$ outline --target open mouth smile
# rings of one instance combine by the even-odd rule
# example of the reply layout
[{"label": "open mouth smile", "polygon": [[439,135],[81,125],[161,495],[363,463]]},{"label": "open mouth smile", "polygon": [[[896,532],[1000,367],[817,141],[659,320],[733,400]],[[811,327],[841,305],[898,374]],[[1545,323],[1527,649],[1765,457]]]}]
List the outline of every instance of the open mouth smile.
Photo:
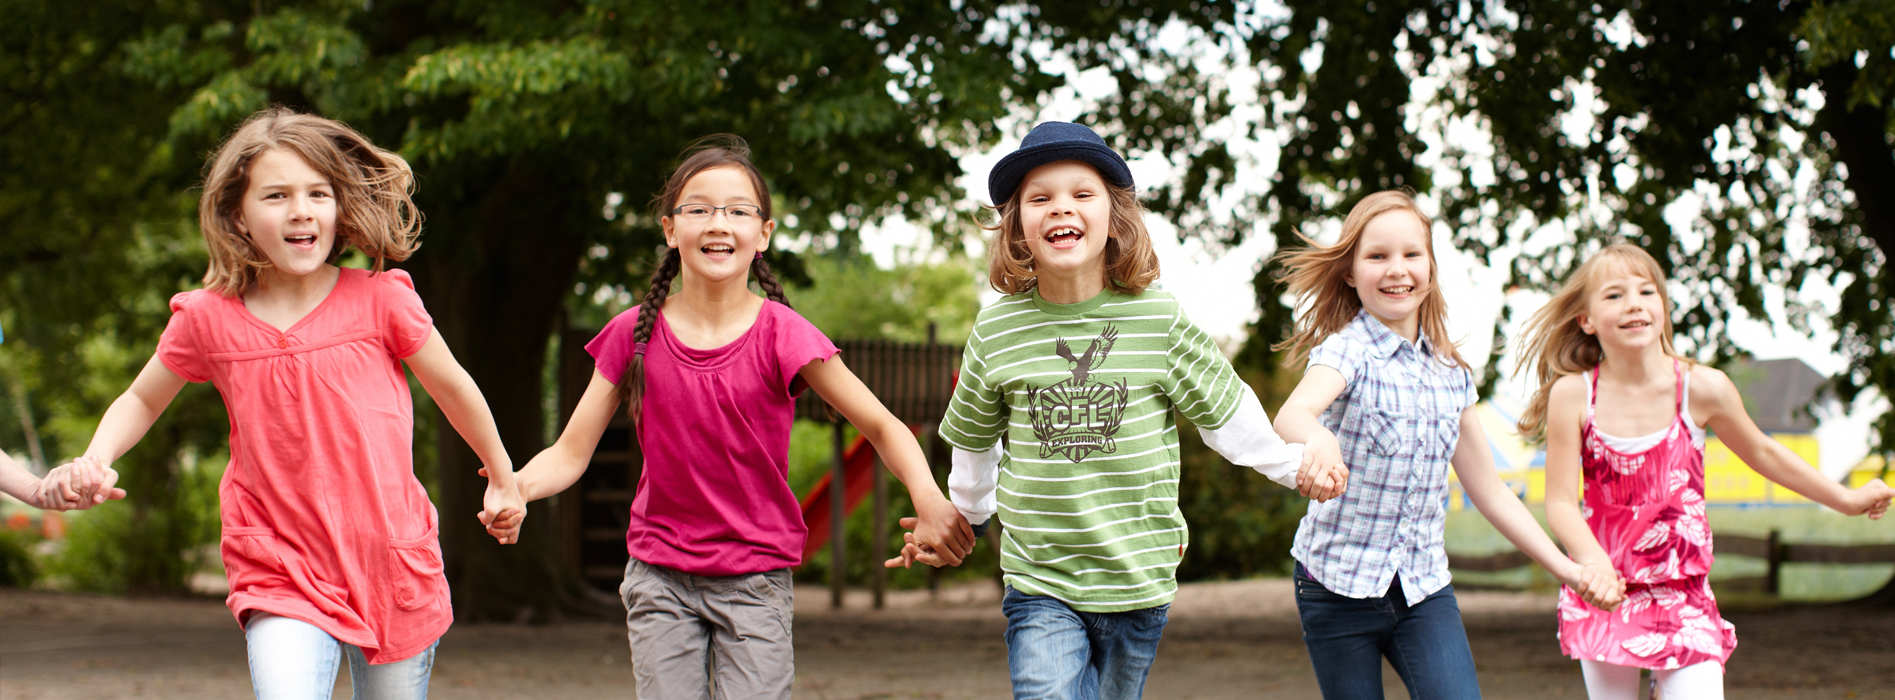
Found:
[{"label": "open mouth smile", "polygon": [[1079,229],[1069,226],[1061,226],[1048,231],[1041,237],[1048,245],[1057,248],[1065,248],[1078,243],[1083,240],[1085,233]]}]

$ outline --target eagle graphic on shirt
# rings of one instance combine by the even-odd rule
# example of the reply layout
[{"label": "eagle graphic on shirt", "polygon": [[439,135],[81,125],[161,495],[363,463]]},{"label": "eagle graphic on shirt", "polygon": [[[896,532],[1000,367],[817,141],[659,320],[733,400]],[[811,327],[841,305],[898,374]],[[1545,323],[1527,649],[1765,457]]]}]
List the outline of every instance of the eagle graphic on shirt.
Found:
[{"label": "eagle graphic on shirt", "polygon": [[1030,421],[1043,458],[1059,455],[1077,463],[1093,453],[1112,454],[1117,450],[1114,438],[1119,429],[1128,401],[1129,390],[1123,377],[1115,383],[1097,381],[1092,374],[1103,365],[1117,337],[1117,328],[1108,325],[1098,337],[1093,339],[1083,354],[1076,357],[1064,337],[1056,339],[1055,353],[1072,365],[1070,377],[1043,388],[1027,387],[1026,392]]}]

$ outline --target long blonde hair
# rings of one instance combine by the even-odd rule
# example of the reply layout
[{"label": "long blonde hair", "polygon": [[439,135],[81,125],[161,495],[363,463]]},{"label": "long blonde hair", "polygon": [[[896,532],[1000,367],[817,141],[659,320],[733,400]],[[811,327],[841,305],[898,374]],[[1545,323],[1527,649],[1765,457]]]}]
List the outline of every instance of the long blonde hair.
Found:
[{"label": "long blonde hair", "polygon": [[1296,366],[1306,362],[1310,352],[1330,336],[1343,330],[1363,308],[1358,294],[1347,282],[1364,229],[1373,218],[1390,212],[1407,211],[1421,222],[1430,265],[1429,286],[1417,313],[1421,333],[1433,343],[1437,357],[1454,367],[1471,368],[1458,351],[1458,344],[1448,339],[1445,299],[1439,287],[1439,267],[1432,241],[1432,219],[1422,211],[1409,190],[1389,190],[1368,195],[1356,204],[1345,219],[1341,237],[1334,245],[1325,246],[1298,232],[1306,246],[1280,252],[1274,257],[1285,266],[1278,276],[1295,298],[1295,306],[1305,308],[1291,337],[1271,347],[1275,351],[1288,351],[1284,366]]},{"label": "long blonde hair", "polygon": [[261,272],[273,265],[237,226],[252,164],[263,154],[274,149],[297,155],[332,185],[337,201],[336,239],[330,254],[331,264],[350,246],[372,258],[375,272],[383,270],[385,260],[405,261],[417,248],[422,218],[411,197],[415,178],[403,157],[373,145],[367,138],[341,122],[274,106],[251,115],[219,148],[208,161],[199,208],[199,225],[211,256],[203,281],[206,288],[227,297],[239,296],[255,285]]},{"label": "long blonde hair", "polygon": [[[1111,209],[1109,224],[1112,231],[1104,252],[1106,285],[1115,291],[1129,295],[1137,295],[1159,277],[1160,265],[1142,217],[1145,211],[1133,188],[1106,183]],[[990,247],[989,283],[993,288],[1003,294],[1019,294],[1037,288],[1037,273],[1020,218],[1021,200],[1026,187],[1016,187],[1011,199],[997,206],[998,223],[982,228],[995,232]]]},{"label": "long blonde hair", "polygon": [[1659,338],[1663,352],[1670,357],[1678,357],[1672,343],[1673,328],[1665,275],[1660,265],[1648,252],[1627,242],[1616,241],[1594,254],[1569,275],[1559,291],[1538,311],[1524,325],[1515,375],[1531,365],[1539,386],[1517,424],[1518,432],[1530,442],[1544,442],[1552,386],[1558,379],[1596,368],[1604,358],[1602,348],[1596,336],[1585,333],[1578,323],[1578,317],[1588,309],[1591,295],[1606,274],[1623,269],[1651,280],[1657,288],[1661,304]]}]

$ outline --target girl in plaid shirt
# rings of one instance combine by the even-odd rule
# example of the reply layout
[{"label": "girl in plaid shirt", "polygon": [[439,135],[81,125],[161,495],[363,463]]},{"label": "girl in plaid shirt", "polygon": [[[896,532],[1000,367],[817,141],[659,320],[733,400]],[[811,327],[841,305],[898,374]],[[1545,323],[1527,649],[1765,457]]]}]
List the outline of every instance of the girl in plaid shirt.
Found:
[{"label": "girl in plaid shirt", "polygon": [[1296,593],[1305,639],[1325,699],[1382,698],[1381,659],[1386,656],[1415,698],[1480,698],[1477,678],[1450,579],[1443,542],[1449,465],[1480,512],[1520,549],[1593,604],[1609,609],[1618,603],[1624,588],[1609,566],[1582,567],[1562,554],[1498,475],[1473,407],[1477,398],[1470,367],[1447,336],[1445,301],[1438,287],[1430,219],[1405,191],[1387,191],[1366,196],[1347,216],[1340,241],[1330,247],[1316,243],[1282,254],[1285,281],[1305,311],[1292,338],[1275,348],[1307,362],[1306,374],[1277,416],[1274,427],[1286,441],[1307,443],[1304,474],[1341,476],[1317,490],[1293,542]]}]

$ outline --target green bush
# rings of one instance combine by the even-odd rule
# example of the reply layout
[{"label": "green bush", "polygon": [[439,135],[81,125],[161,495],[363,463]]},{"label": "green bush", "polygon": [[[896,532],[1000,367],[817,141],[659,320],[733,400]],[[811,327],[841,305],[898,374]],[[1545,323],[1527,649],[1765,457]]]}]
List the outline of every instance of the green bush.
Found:
[{"label": "green bush", "polygon": [[68,532],[62,550],[48,560],[45,573],[63,589],[108,594],[180,594],[188,592],[190,576],[205,564],[200,553],[218,540],[219,524],[217,487],[222,471],[204,468],[222,461],[218,459],[202,460],[196,468],[176,469],[172,489],[158,489],[162,493],[146,493],[145,501],[112,501],[84,512],[68,514]]},{"label": "green bush", "polygon": [[0,587],[28,588],[37,580],[39,573],[38,563],[32,551],[39,538],[31,532],[6,529],[0,529]]}]

